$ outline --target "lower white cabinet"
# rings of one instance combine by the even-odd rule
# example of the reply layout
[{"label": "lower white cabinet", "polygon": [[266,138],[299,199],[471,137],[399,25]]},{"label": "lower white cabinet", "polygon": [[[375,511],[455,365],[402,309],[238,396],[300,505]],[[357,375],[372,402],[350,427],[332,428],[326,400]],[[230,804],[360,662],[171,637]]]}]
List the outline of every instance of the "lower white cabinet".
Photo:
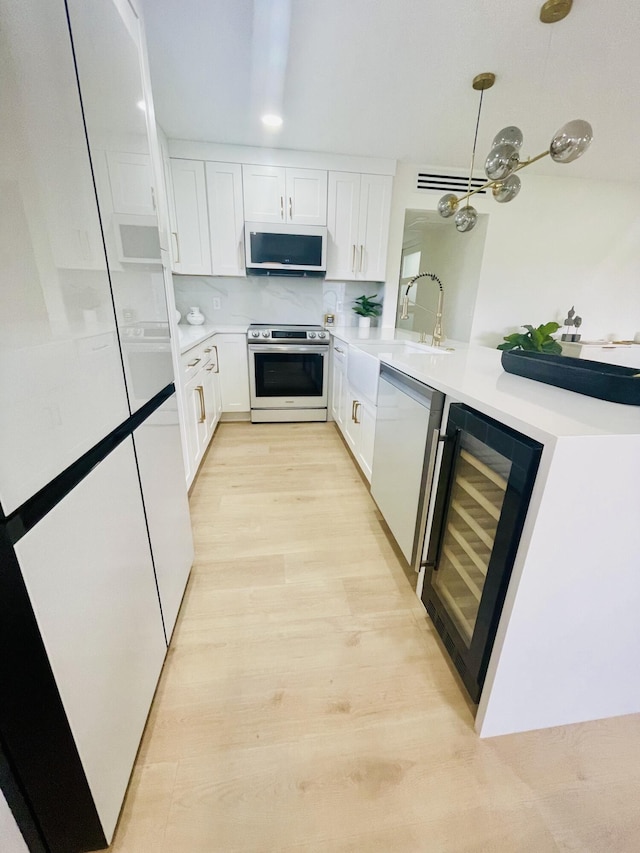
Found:
[{"label": "lower white cabinet", "polygon": [[371,481],[377,407],[374,401],[377,389],[355,387],[349,380],[347,368],[349,364],[349,346],[334,338],[332,350],[332,383],[330,401],[331,414],[342,433],[347,444],[368,482]]},{"label": "lower white cabinet", "polygon": [[222,405],[222,412],[231,415],[243,415],[250,412],[249,379],[249,368],[246,335],[239,333],[216,334],[215,340],[218,351]]},{"label": "lower white cabinet", "polygon": [[223,413],[242,414],[249,412],[248,367],[246,340],[244,333],[215,334],[186,352],[181,357],[180,387],[185,447],[184,452],[187,486],[191,485]]},{"label": "lower white cabinet", "polygon": [[347,408],[347,359],[348,353],[347,346],[338,341],[334,340],[332,348],[332,364],[330,406],[330,415],[342,431],[344,431],[345,420],[345,416]]}]

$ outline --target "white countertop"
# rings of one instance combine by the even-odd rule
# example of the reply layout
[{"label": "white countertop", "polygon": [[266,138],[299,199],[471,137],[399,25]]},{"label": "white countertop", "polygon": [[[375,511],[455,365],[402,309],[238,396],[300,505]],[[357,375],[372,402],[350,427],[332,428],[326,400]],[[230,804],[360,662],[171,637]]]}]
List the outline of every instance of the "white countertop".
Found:
[{"label": "white countertop", "polygon": [[[544,442],[570,436],[640,435],[640,407],[607,402],[507,373],[501,368],[501,351],[452,341],[444,345],[454,347],[454,352],[440,354],[418,353],[381,353],[379,359],[404,373],[441,391],[455,400],[464,403],[537,440]],[[417,342],[417,334],[390,329],[370,329],[368,336],[355,327],[331,328],[332,335],[353,346],[363,343],[388,340]]]},{"label": "white countertop", "polygon": [[198,326],[181,323],[177,325],[179,339],[180,353],[182,354],[197,345],[204,340],[214,334],[246,334],[247,330],[247,325],[214,325],[206,323]]}]

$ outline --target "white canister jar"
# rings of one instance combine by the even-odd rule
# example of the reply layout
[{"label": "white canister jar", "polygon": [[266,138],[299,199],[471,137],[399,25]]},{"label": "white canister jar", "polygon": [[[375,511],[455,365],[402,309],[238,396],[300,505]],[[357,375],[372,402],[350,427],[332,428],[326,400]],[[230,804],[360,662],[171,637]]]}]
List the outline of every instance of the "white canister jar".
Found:
[{"label": "white canister jar", "polygon": [[192,325],[202,325],[205,321],[205,317],[201,312],[198,306],[194,306],[189,308],[189,312],[187,313],[186,318],[187,322]]}]

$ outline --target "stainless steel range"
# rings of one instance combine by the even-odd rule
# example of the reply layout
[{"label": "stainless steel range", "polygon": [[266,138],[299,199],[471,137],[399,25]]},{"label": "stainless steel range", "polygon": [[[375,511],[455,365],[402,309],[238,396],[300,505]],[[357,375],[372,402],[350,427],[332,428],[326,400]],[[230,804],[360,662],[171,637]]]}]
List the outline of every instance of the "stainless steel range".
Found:
[{"label": "stainless steel range", "polygon": [[329,333],[321,326],[251,324],[247,333],[249,360],[251,422],[327,421]]}]

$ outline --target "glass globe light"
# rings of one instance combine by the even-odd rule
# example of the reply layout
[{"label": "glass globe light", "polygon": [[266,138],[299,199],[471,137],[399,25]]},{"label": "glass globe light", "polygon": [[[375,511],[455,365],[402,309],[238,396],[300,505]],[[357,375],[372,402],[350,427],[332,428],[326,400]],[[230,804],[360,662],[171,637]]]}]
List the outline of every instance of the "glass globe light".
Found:
[{"label": "glass globe light", "polygon": [[458,197],[454,194],[450,193],[443,196],[439,201],[437,207],[439,213],[442,217],[447,218],[453,215],[456,211],[458,207]]},{"label": "glass globe light", "polygon": [[521,130],[515,126],[508,126],[499,131],[494,138],[492,142],[492,147],[506,143],[512,145],[518,150],[521,148],[523,141],[523,135]]},{"label": "glass globe light", "polygon": [[472,207],[468,205],[459,210],[455,216],[455,225],[458,231],[465,232],[472,230],[475,226],[477,221],[477,211]]},{"label": "glass globe light", "polygon": [[492,193],[495,200],[500,203],[506,203],[514,199],[518,194],[521,188],[521,183],[520,178],[516,175],[510,175],[504,180],[494,185],[492,189]]},{"label": "glass globe light", "polygon": [[592,126],[585,120],[573,120],[562,126],[556,133],[552,139],[549,151],[551,157],[555,162],[568,163],[578,159],[588,148],[593,138]]},{"label": "glass globe light", "polygon": [[490,180],[501,180],[511,174],[519,162],[519,156],[517,148],[513,144],[507,143],[501,143],[494,146],[487,157],[485,164],[485,173]]}]

